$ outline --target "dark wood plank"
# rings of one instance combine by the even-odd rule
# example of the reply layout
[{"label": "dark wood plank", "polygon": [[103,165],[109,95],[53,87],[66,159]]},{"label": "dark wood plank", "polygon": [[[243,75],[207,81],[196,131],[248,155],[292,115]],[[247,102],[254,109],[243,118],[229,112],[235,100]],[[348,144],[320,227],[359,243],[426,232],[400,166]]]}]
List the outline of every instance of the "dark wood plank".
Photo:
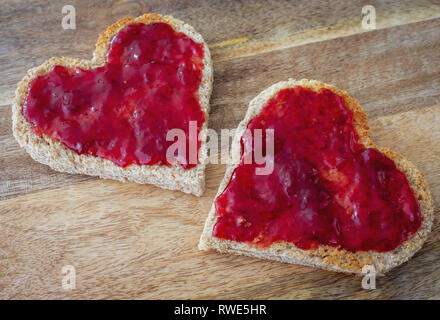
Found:
[{"label": "dark wood plank", "polygon": [[[33,1],[31,6],[27,1],[6,0],[0,3],[0,65],[2,69],[2,78],[0,82],[0,105],[10,104],[16,84],[29,68],[36,66],[52,56],[67,56],[90,59],[98,34],[118,19],[129,15],[136,16],[149,12],[170,14],[191,24],[200,32],[211,47],[214,60],[217,61],[251,55],[296,45],[364,32],[361,26],[362,17],[361,10],[368,2],[361,0],[347,2],[342,0],[329,2],[320,0],[290,1],[286,0],[272,1],[233,1],[213,0],[200,2],[171,0],[135,1],[110,1],[106,0],[90,1],[73,0],[68,2],[76,8],[77,18],[77,30],[63,30],[61,26],[61,9],[65,3],[41,0]],[[440,1],[419,0],[405,2],[375,1],[377,16],[377,28],[381,29],[396,25],[410,23],[440,16]]]},{"label": "dark wood plank", "polygon": [[370,118],[397,113],[413,109],[428,107],[440,103],[440,19],[428,21],[330,40],[253,56],[215,63],[215,85],[211,103],[212,107],[210,126],[215,129],[235,127],[244,116],[249,101],[263,89],[276,82],[290,78],[300,79],[305,78],[318,80],[332,84],[346,91],[360,103]]}]

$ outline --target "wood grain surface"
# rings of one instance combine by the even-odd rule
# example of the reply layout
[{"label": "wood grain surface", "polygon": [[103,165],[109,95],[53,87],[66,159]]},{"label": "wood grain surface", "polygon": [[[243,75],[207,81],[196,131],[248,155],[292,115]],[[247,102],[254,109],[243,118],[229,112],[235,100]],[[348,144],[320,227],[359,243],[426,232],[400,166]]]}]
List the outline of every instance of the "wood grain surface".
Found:
[{"label": "wood grain surface", "polygon": [[[12,136],[10,106],[16,85],[28,69],[53,56],[91,57],[98,34],[119,18],[153,12],[172,15],[192,25],[203,35],[211,50],[214,62],[214,90],[211,102],[210,128],[235,128],[244,115],[250,99],[271,84],[291,77],[315,79],[332,84],[347,91],[361,103],[369,117],[374,141],[406,156],[424,172],[436,203],[440,204],[440,1],[223,1],[219,0],[191,1],[68,1],[76,10],[76,30],[62,30],[62,3],[47,0],[29,1],[2,0],[0,7],[0,298],[72,299],[81,298],[101,299],[112,298],[171,298],[318,299],[361,299],[440,298],[440,247],[439,208],[433,231],[423,248],[408,262],[377,280],[377,290],[362,290],[360,278],[304,267],[197,250],[197,243],[214,196],[226,168],[222,165],[209,165],[207,169],[207,191],[201,198],[148,186],[105,180],[84,176],[57,173],[34,161],[20,148]],[[378,29],[366,32],[361,26],[363,5],[375,5]],[[63,290],[61,268],[70,264],[76,269],[76,289]]]}]

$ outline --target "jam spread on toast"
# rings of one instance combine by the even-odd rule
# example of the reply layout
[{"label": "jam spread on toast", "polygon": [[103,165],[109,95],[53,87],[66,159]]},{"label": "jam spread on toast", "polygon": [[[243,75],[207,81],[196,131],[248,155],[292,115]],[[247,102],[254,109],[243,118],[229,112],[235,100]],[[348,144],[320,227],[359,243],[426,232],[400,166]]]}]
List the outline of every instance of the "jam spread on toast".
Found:
[{"label": "jam spread on toast", "polygon": [[267,247],[277,241],[287,241],[302,249],[313,249],[320,245],[325,245],[342,248],[353,252],[370,250],[381,252],[393,250],[419,229],[422,219],[419,205],[405,175],[397,169],[394,162],[376,149],[364,147],[353,124],[353,113],[346,105],[343,98],[327,89],[317,91],[298,86],[279,91],[248,124],[247,129],[274,129],[274,171],[268,175],[256,175],[257,164],[247,164],[243,161],[245,153],[253,151],[245,135],[241,138],[242,157],[227,186],[215,201],[217,220],[212,233],[217,238],[249,243],[256,246]]},{"label": "jam spread on toast", "polygon": [[[31,83],[23,108],[23,115],[33,126],[33,133],[40,135],[46,135],[59,141],[78,154],[86,154],[108,159],[119,166],[124,167],[134,164],[143,165],[170,165],[166,158],[166,149],[175,141],[167,141],[166,136],[169,129],[180,129],[185,132],[187,139],[187,151],[189,140],[189,121],[196,121],[198,134],[205,120],[199,101],[198,91],[202,78],[204,49],[202,44],[197,43],[182,33],[178,33],[167,23],[157,23],[148,25],[137,23],[129,25],[117,33],[111,41],[104,66],[89,70],[56,66],[50,72],[34,79]],[[183,168],[187,169],[197,165],[190,162],[188,151],[185,158],[181,157],[177,160]]]}]

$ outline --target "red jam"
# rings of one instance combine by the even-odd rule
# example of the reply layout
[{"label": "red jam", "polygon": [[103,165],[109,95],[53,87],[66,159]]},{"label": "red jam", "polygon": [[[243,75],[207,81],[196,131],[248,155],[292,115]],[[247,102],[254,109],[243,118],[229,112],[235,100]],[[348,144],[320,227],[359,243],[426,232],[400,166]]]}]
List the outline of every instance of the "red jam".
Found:
[{"label": "red jam", "polygon": [[[188,151],[189,135],[189,121],[196,121],[198,133],[205,119],[198,101],[198,90],[202,78],[204,46],[195,42],[184,34],[175,32],[168,24],[162,23],[147,25],[140,23],[130,25],[118,32],[111,42],[106,58],[106,65],[92,70],[86,70],[56,66],[46,75],[38,77],[32,81],[23,109],[23,115],[33,126],[34,132],[39,135],[45,134],[61,142],[78,154],[87,154],[107,159],[122,167],[133,164],[146,165],[170,165],[166,158],[166,149],[176,141],[166,141],[166,135],[169,129],[181,129],[186,133]],[[183,168],[193,168],[197,163],[190,163],[189,151],[185,158],[177,158]]]},{"label": "red jam", "polygon": [[393,250],[420,227],[422,219],[418,203],[405,175],[395,167],[395,163],[376,149],[363,147],[353,125],[353,115],[341,97],[326,89],[317,92],[301,87],[282,90],[270,100],[259,115],[248,123],[248,129],[274,129],[274,171],[268,175],[255,175],[255,168],[264,166],[244,163],[244,155],[253,151],[248,135],[241,140],[243,153],[239,166],[235,169],[227,187],[215,201],[217,220],[212,234],[216,237],[266,247],[279,240],[290,242],[302,249],[312,249],[320,245],[339,247],[353,252],[371,250],[382,252]]}]

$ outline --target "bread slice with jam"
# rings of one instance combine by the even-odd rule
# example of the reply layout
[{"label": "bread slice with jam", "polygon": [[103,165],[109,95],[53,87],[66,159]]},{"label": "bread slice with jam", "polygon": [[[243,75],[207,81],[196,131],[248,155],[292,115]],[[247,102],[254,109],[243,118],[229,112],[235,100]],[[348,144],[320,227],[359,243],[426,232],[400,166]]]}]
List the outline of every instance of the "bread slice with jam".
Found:
[{"label": "bread slice with jam", "polygon": [[[199,244],[200,250],[215,249],[224,253],[231,253],[361,275],[364,266],[373,266],[377,274],[383,274],[411,258],[422,246],[432,227],[434,210],[431,194],[422,173],[408,160],[386,148],[378,148],[370,138],[366,114],[358,103],[345,92],[325,83],[311,80],[296,81],[291,79],[273,85],[262,92],[250,102],[246,116],[238,126],[231,150],[232,157],[239,160],[228,166],[207,219]],[[262,165],[244,162],[244,154],[248,155],[255,151],[255,145],[245,133],[248,128],[251,133],[256,129],[274,129],[273,169],[270,174],[258,175],[255,169]]]},{"label": "bread slice with jam", "polygon": [[[84,174],[123,181],[131,181],[143,184],[151,184],[167,189],[178,190],[200,196],[204,191],[207,127],[213,72],[209,49],[200,34],[187,24],[170,16],[155,14],[146,14],[136,18],[124,18],[115,23],[99,36],[92,60],[82,60],[71,58],[51,58],[38,67],[30,69],[18,85],[12,109],[12,124],[14,137],[33,159],[61,172]],[[197,129],[194,145],[192,162],[189,152],[183,156],[178,155],[169,162],[166,153],[168,147],[176,141],[166,138],[168,130],[177,129],[185,133],[186,144],[189,143],[189,124],[193,120]]]}]

